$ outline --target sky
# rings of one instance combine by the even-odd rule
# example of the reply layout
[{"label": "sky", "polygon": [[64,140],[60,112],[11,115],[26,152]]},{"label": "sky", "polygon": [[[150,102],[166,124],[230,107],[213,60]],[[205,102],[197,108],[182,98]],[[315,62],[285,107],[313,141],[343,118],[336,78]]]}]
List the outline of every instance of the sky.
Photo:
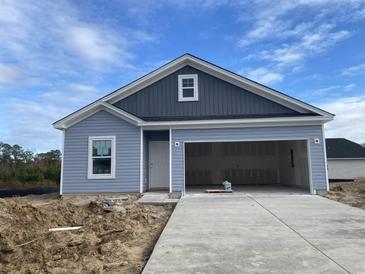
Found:
[{"label": "sky", "polygon": [[247,1],[204,0],[98,1],[83,0],[77,1],[0,0],[0,141],[19,145],[37,152],[61,148],[61,132],[51,127],[53,122],[185,53],[190,53],[208,61],[252,79],[336,114],[335,120],[326,125],[326,137],[343,137],[362,143],[365,139],[365,0],[294,0],[273,1],[269,0]]}]

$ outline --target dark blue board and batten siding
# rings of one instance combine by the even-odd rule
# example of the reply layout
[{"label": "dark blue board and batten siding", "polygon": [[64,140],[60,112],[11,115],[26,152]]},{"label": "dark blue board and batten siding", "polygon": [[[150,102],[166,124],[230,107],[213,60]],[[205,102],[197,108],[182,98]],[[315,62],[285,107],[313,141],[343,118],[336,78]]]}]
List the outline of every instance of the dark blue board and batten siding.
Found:
[{"label": "dark blue board and batten siding", "polygon": [[[94,192],[140,192],[140,128],[110,114],[104,111],[100,111],[69,128],[65,132],[64,155],[63,193]],[[116,162],[115,179],[101,179],[103,180],[88,179],[88,140],[89,136],[116,136]]]},{"label": "dark blue board and batten siding", "polygon": [[[248,91],[189,66],[185,66],[179,70],[127,97],[114,104],[116,106],[146,121],[181,120],[202,119],[240,118],[271,117],[309,115],[300,113]],[[198,74],[199,100],[192,102],[178,102],[178,74]]]},{"label": "dark blue board and batten siding", "polygon": [[[284,140],[305,139],[309,140],[309,146],[312,181],[313,189],[318,190],[326,190],[327,185],[326,178],[326,169],[324,155],[324,147],[322,143],[318,144],[313,143],[315,138],[322,140],[322,127],[318,125],[311,126],[270,127],[238,128],[194,129],[172,129],[172,189],[179,192],[184,190],[184,142],[196,142],[200,141],[204,142],[225,141],[247,141],[270,140]],[[175,142],[179,142],[180,146],[175,146]]]}]

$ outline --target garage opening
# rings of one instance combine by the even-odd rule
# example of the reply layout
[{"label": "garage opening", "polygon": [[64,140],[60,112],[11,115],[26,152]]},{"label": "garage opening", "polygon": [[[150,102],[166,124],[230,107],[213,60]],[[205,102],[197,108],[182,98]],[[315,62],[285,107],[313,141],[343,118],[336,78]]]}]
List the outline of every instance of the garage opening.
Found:
[{"label": "garage opening", "polygon": [[307,141],[303,140],[292,140],[288,141],[223,142],[185,143],[185,180],[186,188],[191,187],[203,187],[208,188],[216,185],[222,187],[222,182],[226,180],[232,183],[233,187],[252,185],[261,186],[259,185],[287,186],[305,189],[310,191],[309,169],[308,160]]}]

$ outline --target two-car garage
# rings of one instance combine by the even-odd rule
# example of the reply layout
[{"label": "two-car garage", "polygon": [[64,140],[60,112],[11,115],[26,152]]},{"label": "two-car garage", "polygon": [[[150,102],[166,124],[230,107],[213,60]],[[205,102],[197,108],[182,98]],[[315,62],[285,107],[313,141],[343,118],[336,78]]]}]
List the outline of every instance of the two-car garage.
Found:
[{"label": "two-car garage", "polygon": [[185,182],[186,188],[193,187],[211,187],[215,185],[220,185],[226,180],[232,183],[233,187],[245,185],[279,185],[290,186],[305,189],[310,191],[310,173],[308,157],[307,140],[287,140],[279,141],[276,140],[272,141],[253,141],[207,142],[185,142]]}]

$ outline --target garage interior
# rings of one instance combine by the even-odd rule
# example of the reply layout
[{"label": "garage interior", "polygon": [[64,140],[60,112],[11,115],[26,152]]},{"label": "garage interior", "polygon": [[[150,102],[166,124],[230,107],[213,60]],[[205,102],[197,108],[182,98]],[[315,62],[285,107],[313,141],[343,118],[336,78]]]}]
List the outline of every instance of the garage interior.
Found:
[{"label": "garage interior", "polygon": [[227,181],[231,182],[233,189],[238,186],[252,185],[257,186],[269,185],[274,186],[286,186],[304,189],[310,191],[307,141],[303,140],[292,140],[288,141],[267,141],[233,142],[219,142],[185,143],[185,178],[186,188],[198,187],[213,188],[222,188],[222,182]]}]

